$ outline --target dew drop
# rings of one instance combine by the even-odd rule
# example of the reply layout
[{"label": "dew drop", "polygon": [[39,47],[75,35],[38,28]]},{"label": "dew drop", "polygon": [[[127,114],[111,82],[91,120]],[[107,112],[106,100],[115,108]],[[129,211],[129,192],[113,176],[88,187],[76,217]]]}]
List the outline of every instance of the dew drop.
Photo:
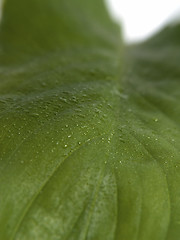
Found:
[{"label": "dew drop", "polygon": [[39,113],[31,113],[31,117],[32,116],[36,117],[39,116]]},{"label": "dew drop", "polygon": [[121,142],[125,143],[124,139],[120,137],[121,138],[119,138]]}]

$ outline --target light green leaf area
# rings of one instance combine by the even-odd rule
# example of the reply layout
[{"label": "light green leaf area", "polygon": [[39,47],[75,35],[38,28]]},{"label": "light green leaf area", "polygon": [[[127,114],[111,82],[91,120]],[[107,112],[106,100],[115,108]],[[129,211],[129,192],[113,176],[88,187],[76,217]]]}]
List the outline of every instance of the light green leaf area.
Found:
[{"label": "light green leaf area", "polygon": [[169,25],[158,34],[144,43],[132,46],[124,46],[121,40],[119,28],[109,17],[102,0],[15,0],[5,0],[0,30],[0,240],[7,240],[153,240],[180,240],[180,67],[180,25]]}]

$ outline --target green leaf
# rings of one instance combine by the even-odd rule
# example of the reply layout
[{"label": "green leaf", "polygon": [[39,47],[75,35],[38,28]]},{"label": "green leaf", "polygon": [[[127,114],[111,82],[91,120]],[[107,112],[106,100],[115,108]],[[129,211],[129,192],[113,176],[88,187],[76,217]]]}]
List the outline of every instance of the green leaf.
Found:
[{"label": "green leaf", "polygon": [[170,25],[145,43],[133,46],[123,46],[118,26],[111,21],[102,0],[33,0],[29,1],[19,0],[5,0],[0,32],[0,239],[5,240],[82,240],[86,239],[99,240],[177,240],[180,236],[180,126],[180,72],[179,67],[180,25]]}]

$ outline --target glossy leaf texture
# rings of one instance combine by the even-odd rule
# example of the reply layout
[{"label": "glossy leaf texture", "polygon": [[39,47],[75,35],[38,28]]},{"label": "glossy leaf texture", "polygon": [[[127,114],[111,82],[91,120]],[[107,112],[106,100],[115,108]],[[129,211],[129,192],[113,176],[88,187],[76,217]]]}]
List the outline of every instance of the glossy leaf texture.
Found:
[{"label": "glossy leaf texture", "polygon": [[144,43],[132,46],[125,46],[121,40],[119,27],[111,21],[102,0],[27,0],[5,0],[0,30],[0,239],[7,240],[76,240],[176,240],[180,238],[180,126],[180,72],[179,68],[180,54],[180,25],[169,25],[158,34]]}]

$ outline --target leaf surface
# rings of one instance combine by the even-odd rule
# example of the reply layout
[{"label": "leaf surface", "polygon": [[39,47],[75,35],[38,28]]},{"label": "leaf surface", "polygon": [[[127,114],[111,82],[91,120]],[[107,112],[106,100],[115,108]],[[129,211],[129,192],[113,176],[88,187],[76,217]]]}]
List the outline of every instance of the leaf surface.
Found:
[{"label": "leaf surface", "polygon": [[180,78],[179,61],[180,25],[170,25],[147,42],[134,46],[123,46],[118,27],[110,20],[102,0],[77,0],[73,1],[45,0],[5,0],[0,32],[0,239],[7,240],[47,240],[87,239],[106,240],[178,240],[180,235],[180,189],[180,154],[179,126],[180,118]]}]

